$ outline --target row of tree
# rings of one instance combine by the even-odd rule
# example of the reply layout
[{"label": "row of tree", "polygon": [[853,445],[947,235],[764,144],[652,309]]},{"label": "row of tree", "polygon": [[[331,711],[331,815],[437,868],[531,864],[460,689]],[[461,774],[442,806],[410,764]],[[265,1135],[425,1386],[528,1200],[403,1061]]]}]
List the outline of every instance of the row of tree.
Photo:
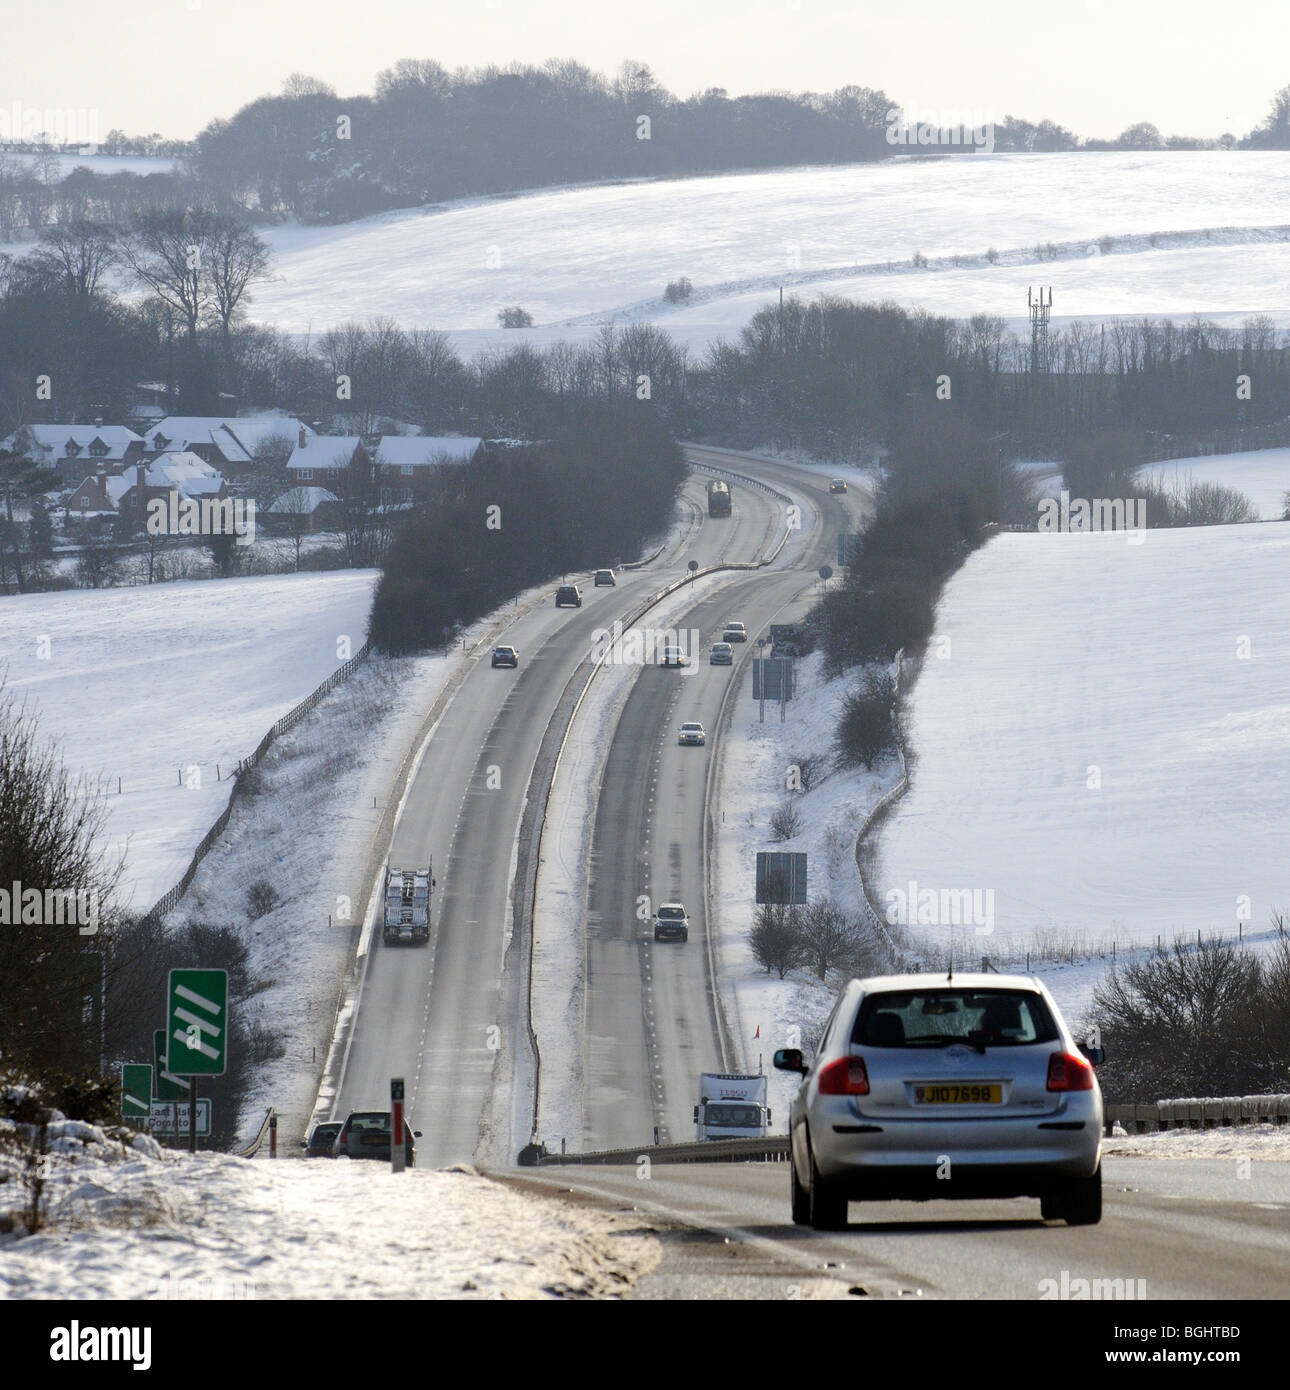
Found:
[{"label": "row of tree", "polygon": [[442,644],[444,634],[487,613],[526,588],[564,574],[636,559],[647,539],[663,530],[672,518],[675,495],[688,472],[679,449],[654,412],[646,405],[591,407],[549,441],[490,453],[469,468],[441,470],[433,496],[402,525],[391,542],[375,597],[367,636],[376,648],[398,654]]},{"label": "row of tree", "polygon": [[1290,348],[1269,318],[1254,316],[1235,329],[1198,319],[1183,323],[1153,319],[1077,322],[1050,332],[1046,370],[1032,371],[1032,346],[997,316],[977,315],[963,321],[902,308],[822,296],[810,302],[794,297],[757,312],[734,341],[717,344],[691,375],[691,405],[710,438],[752,446],[769,442],[829,457],[859,457],[908,430],[908,421],[935,412],[963,417],[991,435],[1004,434],[1020,449],[1079,450],[1095,435],[1119,432],[1118,446],[1131,443],[1141,463],[1171,436],[1185,438],[1222,430],[1255,431],[1285,421],[1290,393]]}]

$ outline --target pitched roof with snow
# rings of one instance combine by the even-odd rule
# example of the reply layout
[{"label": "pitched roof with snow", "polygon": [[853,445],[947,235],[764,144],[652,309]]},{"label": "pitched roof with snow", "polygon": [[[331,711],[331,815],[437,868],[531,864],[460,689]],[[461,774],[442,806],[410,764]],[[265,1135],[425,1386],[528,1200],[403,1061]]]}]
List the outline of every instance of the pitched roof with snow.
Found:
[{"label": "pitched roof with snow", "polygon": [[53,424],[28,424],[4,441],[11,448],[20,435],[24,435],[29,439],[34,450],[44,458],[65,456],[68,443],[74,443],[82,453],[88,451],[97,438],[109,451],[96,457],[121,460],[130,444],[143,442],[142,436],[122,425]]},{"label": "pitched roof with snow", "polygon": [[322,505],[340,500],[333,493],[324,488],[313,486],[303,485],[290,489],[279,496],[267,510],[270,514],[293,515],[311,515]]},{"label": "pitched roof with snow", "polygon": [[294,443],[298,438],[299,430],[303,428],[308,438],[314,436],[314,431],[302,422],[284,415],[262,415],[243,417],[166,417],[148,432],[147,440],[150,448],[174,446],[189,448],[195,445],[214,444],[228,462],[251,462],[254,450],[265,440],[272,437],[282,437]]},{"label": "pitched roof with snow", "polygon": [[286,465],[290,470],[307,469],[348,468],[356,449],[362,445],[362,439],[358,436],[315,436],[303,449],[297,445]]},{"label": "pitched roof with snow", "polygon": [[222,475],[198,456],[188,452],[176,452],[161,455],[149,463],[127,467],[121,475],[104,478],[104,488],[113,505],[118,505],[125,494],[140,484],[147,488],[174,490],[189,498],[218,495],[223,485]]},{"label": "pitched roof with snow", "polygon": [[378,453],[379,461],[392,466],[429,466],[439,464],[466,464],[472,459],[483,442],[479,437],[438,436],[381,436]]}]

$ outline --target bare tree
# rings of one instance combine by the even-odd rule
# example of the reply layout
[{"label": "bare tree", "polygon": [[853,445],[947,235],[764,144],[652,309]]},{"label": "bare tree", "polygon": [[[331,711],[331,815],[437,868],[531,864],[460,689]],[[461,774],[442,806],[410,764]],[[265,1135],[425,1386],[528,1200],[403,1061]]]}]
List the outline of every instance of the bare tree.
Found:
[{"label": "bare tree", "polygon": [[195,344],[199,327],[212,302],[212,287],[209,275],[203,273],[203,246],[212,224],[212,216],[206,210],[151,208],[140,214],[130,232],[120,243],[123,259],[135,284],[150,290],[165,304],[177,313],[187,329],[190,344]]},{"label": "bare tree", "polygon": [[854,954],[857,934],[856,925],[841,906],[831,897],[824,897],[808,903],[802,912],[801,941],[803,957],[820,980],[824,980],[829,969],[844,965]]},{"label": "bare tree", "polygon": [[281,494],[274,503],[274,512],[283,527],[288,545],[294,550],[294,570],[299,571],[303,541],[310,531],[312,512],[309,487],[296,486]]},{"label": "bare tree", "polygon": [[40,248],[34,253],[34,259],[56,273],[71,295],[81,301],[92,299],[98,291],[104,275],[119,259],[117,232],[107,224],[87,219],[78,219],[73,221],[56,223],[42,231]]},{"label": "bare tree", "polygon": [[220,213],[210,217],[205,227],[201,245],[202,268],[208,278],[210,297],[215,315],[219,320],[226,363],[230,372],[234,370],[231,335],[231,327],[252,283],[265,277],[269,263],[268,247],[248,223],[233,214]]},{"label": "bare tree", "polygon": [[749,937],[749,943],[755,960],[768,972],[775,971],[780,979],[784,979],[788,971],[801,963],[803,958],[800,914],[797,908],[784,904],[770,903],[758,906]]},{"label": "bare tree", "polygon": [[99,927],[106,935],[120,863],[104,861],[99,843],[104,811],[100,789],[67,771],[55,746],[39,740],[36,716],[0,692],[0,881],[7,887],[15,883],[41,892],[82,893],[94,906],[91,922],[78,921],[78,913],[63,914],[63,921],[34,923],[12,919],[0,933],[0,1051],[9,1062],[22,1059],[64,1069],[99,1063],[98,1038],[88,1037],[82,1014],[85,998],[98,984]]}]

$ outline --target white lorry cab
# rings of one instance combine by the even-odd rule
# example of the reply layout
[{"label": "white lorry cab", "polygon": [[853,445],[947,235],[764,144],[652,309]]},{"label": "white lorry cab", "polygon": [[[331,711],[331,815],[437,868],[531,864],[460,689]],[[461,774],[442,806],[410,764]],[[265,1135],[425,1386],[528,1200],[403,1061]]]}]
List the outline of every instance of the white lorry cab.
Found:
[{"label": "white lorry cab", "polygon": [[772,1114],[766,1105],[768,1077],[764,1074],[758,1075],[703,1073],[699,1079],[699,1100],[694,1111],[698,1141],[767,1136]]}]

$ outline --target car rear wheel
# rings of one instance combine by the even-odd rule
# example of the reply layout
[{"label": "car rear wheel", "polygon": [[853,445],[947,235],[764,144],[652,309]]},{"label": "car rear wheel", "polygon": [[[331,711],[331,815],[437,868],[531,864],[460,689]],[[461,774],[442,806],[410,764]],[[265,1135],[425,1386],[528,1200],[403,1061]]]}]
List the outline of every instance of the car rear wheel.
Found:
[{"label": "car rear wheel", "polygon": [[810,1198],[808,1190],[803,1187],[799,1181],[796,1169],[796,1164],[790,1153],[789,1161],[790,1175],[790,1197],[792,1221],[797,1225],[806,1225],[810,1223]]},{"label": "car rear wheel", "polygon": [[1088,1178],[1070,1180],[1063,1189],[1041,1199],[1041,1214],[1045,1220],[1064,1219],[1069,1226],[1094,1225],[1100,1222],[1102,1214],[1102,1189],[1100,1164],[1098,1169]]},{"label": "car rear wheel", "polygon": [[836,1230],[844,1228],[847,1224],[848,1206],[846,1198],[836,1184],[825,1179],[820,1174],[812,1150],[810,1157],[809,1223],[815,1230]]}]

